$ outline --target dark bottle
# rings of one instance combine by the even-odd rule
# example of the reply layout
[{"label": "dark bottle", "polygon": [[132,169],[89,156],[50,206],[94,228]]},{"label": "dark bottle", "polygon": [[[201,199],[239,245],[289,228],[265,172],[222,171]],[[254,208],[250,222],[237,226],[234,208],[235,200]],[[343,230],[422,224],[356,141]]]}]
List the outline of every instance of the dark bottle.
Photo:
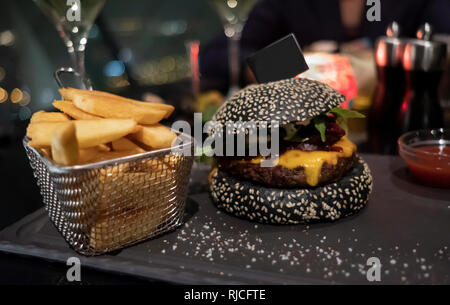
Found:
[{"label": "dark bottle", "polygon": [[373,96],[371,108],[369,112],[368,125],[369,149],[371,153],[392,154],[396,153],[396,142],[397,138],[394,131],[397,127],[397,121],[399,109],[403,99],[405,87],[404,71],[402,65],[403,52],[405,40],[398,38],[399,30],[397,23],[393,22],[387,29],[387,36],[381,37],[377,40],[375,52],[378,78],[376,89]]},{"label": "dark bottle", "polygon": [[398,136],[406,132],[414,130],[425,129],[440,128],[444,127],[443,118],[443,112],[440,105],[438,93],[440,80],[442,75],[442,71],[418,71],[406,71],[406,77],[407,89],[404,100],[400,109],[398,125]]},{"label": "dark bottle", "polygon": [[428,40],[431,36],[431,27],[426,23],[418,32],[418,39],[414,39],[410,40],[406,43],[403,57],[403,65],[406,77],[406,91],[404,99],[401,106],[398,118],[398,136],[408,131],[421,129],[438,128],[444,127],[442,110],[440,106],[439,93],[439,86],[445,65],[447,51],[445,43]]}]

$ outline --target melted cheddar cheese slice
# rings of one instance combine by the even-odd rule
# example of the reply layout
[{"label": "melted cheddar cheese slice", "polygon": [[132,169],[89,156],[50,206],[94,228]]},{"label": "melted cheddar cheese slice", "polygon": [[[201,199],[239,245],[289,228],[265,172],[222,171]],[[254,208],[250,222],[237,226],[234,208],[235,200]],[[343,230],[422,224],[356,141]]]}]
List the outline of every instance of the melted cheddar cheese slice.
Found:
[{"label": "melted cheddar cheese slice", "polygon": [[[343,158],[351,157],[356,150],[356,146],[345,136],[332,146],[342,147],[342,152],[316,151],[310,151],[312,152],[297,150],[289,150],[282,154],[278,159],[273,162],[278,165],[290,169],[294,169],[300,166],[304,168],[307,183],[311,186],[316,186],[319,181],[322,167],[325,162],[331,165],[336,165],[340,157],[345,157]],[[249,161],[254,164],[259,164],[264,158],[260,156]]]}]

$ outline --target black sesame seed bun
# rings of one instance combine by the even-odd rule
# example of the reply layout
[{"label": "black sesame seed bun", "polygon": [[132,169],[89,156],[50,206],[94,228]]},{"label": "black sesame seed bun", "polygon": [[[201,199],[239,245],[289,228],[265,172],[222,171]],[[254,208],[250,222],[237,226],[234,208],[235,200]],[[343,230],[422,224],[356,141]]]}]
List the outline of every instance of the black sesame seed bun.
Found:
[{"label": "black sesame seed bun", "polygon": [[372,177],[368,166],[359,156],[356,164],[340,181],[311,189],[290,189],[270,188],[255,184],[249,181],[239,180],[230,176],[226,173],[219,170],[212,174],[210,186],[211,196],[217,207],[236,216],[263,223],[280,224],[297,224],[302,223],[335,221],[339,219],[356,213],[365,206],[372,189]]},{"label": "black sesame seed bun", "polygon": [[252,121],[257,122],[264,121],[270,123],[272,120],[278,122],[280,126],[293,122],[304,122],[314,117],[327,112],[345,101],[345,97],[341,94],[327,85],[317,81],[304,78],[292,78],[283,80],[255,85],[251,85],[243,89],[226,101],[218,110],[212,119],[224,125],[228,122],[234,122],[238,121],[247,122]]}]

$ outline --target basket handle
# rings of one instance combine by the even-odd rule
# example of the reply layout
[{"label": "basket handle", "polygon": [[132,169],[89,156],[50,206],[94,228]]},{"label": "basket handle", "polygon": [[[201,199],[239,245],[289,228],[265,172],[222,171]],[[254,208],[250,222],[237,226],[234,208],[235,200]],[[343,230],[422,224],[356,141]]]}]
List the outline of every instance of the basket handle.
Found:
[{"label": "basket handle", "polygon": [[[92,90],[93,88],[89,79],[83,77],[71,67],[61,67],[54,72],[54,77],[57,83],[59,88],[71,87],[79,89],[85,89]],[[63,80],[63,75],[70,75],[72,79],[68,80]]]}]

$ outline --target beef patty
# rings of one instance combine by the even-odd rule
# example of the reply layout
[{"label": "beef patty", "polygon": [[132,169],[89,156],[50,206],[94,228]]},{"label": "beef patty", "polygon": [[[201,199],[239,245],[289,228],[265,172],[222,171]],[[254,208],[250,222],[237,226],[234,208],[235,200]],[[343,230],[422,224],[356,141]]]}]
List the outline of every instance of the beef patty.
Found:
[{"label": "beef patty", "polygon": [[[226,172],[231,176],[238,179],[251,181],[268,187],[287,188],[312,188],[307,182],[305,172],[302,166],[292,169],[284,167],[278,165],[274,167],[261,167],[260,165],[245,161],[241,162],[232,162],[232,159],[224,157],[217,158],[219,170]],[[355,153],[349,157],[339,157],[336,165],[329,164],[324,162],[322,166],[318,186],[334,182],[340,179],[349,169],[353,167],[357,159]]]}]

